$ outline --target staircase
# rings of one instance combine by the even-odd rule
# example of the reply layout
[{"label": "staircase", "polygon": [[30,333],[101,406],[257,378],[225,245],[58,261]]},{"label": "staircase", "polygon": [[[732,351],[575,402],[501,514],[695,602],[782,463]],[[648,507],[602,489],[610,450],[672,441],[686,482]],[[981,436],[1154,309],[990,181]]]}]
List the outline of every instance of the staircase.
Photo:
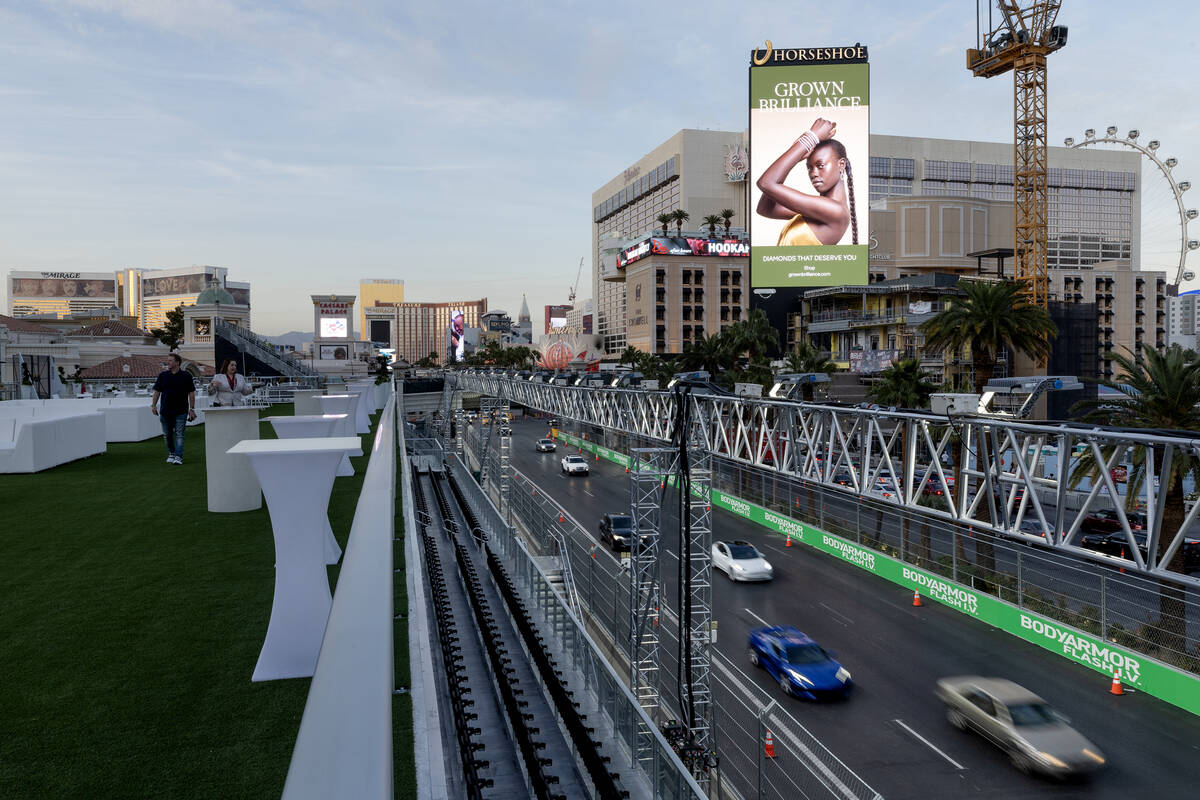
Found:
[{"label": "staircase", "polygon": [[254,333],[247,328],[231,324],[221,319],[213,319],[213,326],[216,363],[220,363],[226,358],[235,358],[240,362],[244,356],[246,363],[245,372],[268,376],[274,375],[292,378],[307,378],[316,377],[319,373],[302,363],[285,359],[276,354],[270,342]]}]

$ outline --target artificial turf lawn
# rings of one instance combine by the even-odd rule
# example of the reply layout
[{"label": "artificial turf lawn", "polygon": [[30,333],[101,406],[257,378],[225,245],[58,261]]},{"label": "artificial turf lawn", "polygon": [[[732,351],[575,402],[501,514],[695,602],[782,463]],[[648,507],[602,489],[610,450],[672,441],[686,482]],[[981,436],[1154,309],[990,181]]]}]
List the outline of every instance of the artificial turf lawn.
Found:
[{"label": "artificial turf lawn", "polygon": [[[266,631],[273,595],[274,549],[267,507],[251,512],[215,514],[207,511],[203,425],[188,429],[183,466],[168,465],[162,437],[144,442],[109,444],[107,453],[31,475],[0,475],[0,563],[4,576],[0,596],[0,797],[193,798],[277,797],[281,794],[310,682],[309,678],[255,683],[250,680]],[[344,549],[368,460],[371,438],[363,436],[363,457],[353,458],[356,475],[336,478],[329,509],[330,524]],[[398,741],[397,794],[403,797],[412,771],[411,732],[405,761]],[[290,404],[263,410],[262,415],[292,413]],[[393,705],[408,712],[396,725],[411,728],[410,706]],[[275,438],[270,426],[263,425],[262,438]],[[330,567],[331,587],[335,586],[338,566]]]}]

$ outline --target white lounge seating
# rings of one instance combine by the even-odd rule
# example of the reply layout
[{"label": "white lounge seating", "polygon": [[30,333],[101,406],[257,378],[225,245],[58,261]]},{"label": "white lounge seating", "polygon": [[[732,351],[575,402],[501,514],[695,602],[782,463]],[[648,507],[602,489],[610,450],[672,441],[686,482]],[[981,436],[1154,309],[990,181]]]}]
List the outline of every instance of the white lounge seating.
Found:
[{"label": "white lounge seating", "polygon": [[0,411],[0,473],[28,473],[37,472],[78,459],[105,452],[105,416],[98,411],[84,411],[77,413],[45,413],[45,409],[29,408],[29,412],[40,411],[44,413],[17,413],[20,409],[13,408]]}]

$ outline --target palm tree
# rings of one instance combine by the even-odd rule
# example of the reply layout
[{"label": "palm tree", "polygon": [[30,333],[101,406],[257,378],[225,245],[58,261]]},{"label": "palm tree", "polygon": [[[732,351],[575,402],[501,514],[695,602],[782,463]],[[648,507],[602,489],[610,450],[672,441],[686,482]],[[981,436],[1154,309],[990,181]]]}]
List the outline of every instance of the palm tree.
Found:
[{"label": "palm tree", "polygon": [[717,225],[721,224],[722,221],[719,215],[710,214],[704,217],[704,225],[708,227],[709,234],[709,238],[715,238],[715,232]]},{"label": "palm tree", "polygon": [[[919,326],[925,337],[926,348],[934,350],[948,349],[956,351],[969,346],[974,373],[974,392],[980,393],[993,376],[996,362],[1001,351],[1010,350],[1038,359],[1048,357],[1050,350],[1050,340],[1057,335],[1057,328],[1044,308],[1029,304],[1021,293],[1023,285],[1015,282],[963,281],[957,284],[966,296],[951,298],[950,306]],[[995,566],[994,548],[989,535],[976,537],[976,553],[986,583]],[[956,445],[955,463],[961,487],[967,486],[962,441]],[[986,501],[980,507],[984,522],[990,522],[990,507]]]},{"label": "palm tree", "polygon": [[762,308],[755,308],[744,318],[730,325],[727,329],[732,344],[736,351],[748,353],[751,362],[758,360],[768,352],[778,347],[779,339],[779,331],[773,327]]},{"label": "palm tree", "polygon": [[959,281],[958,287],[966,293],[965,297],[953,297],[948,307],[919,327],[925,335],[925,347],[933,350],[970,348],[975,380],[975,393],[981,393],[985,384],[992,378],[999,354],[1005,350],[1017,351],[1036,359],[1047,357],[1050,351],[1050,342],[1057,334],[1057,329],[1046,310],[1028,303],[1021,294],[1022,285],[1014,282],[968,281]]},{"label": "palm tree", "polygon": [[730,236],[731,220],[735,215],[735,212],[731,209],[725,208],[717,215],[722,218],[724,223],[725,233],[726,237]]},{"label": "palm tree", "polygon": [[619,358],[618,364],[629,364],[631,369],[637,369],[644,353],[632,346],[628,346],[621,354]]},{"label": "palm tree", "polygon": [[[1120,427],[1193,432],[1200,429],[1200,361],[1195,353],[1176,344],[1162,352],[1144,344],[1140,359],[1115,353],[1108,354],[1120,369],[1116,380],[1103,379],[1100,383],[1125,395],[1116,402],[1111,398],[1080,401],[1072,409],[1082,421]],[[1154,451],[1135,447],[1125,495],[1126,509],[1132,510],[1137,497],[1143,491],[1151,465],[1160,481],[1163,503],[1158,556],[1162,557],[1185,519],[1184,484],[1189,477],[1194,485],[1200,485],[1200,460],[1190,451],[1178,450],[1174,453],[1168,474],[1162,474],[1164,450]],[[1180,652],[1184,650],[1185,599],[1180,586],[1164,580],[1160,585],[1160,625],[1164,633],[1164,644]],[[1068,476],[1069,488],[1075,488],[1085,476],[1096,480],[1103,465],[1097,463],[1093,453],[1086,451],[1075,463]],[[1183,573],[1183,550],[1181,546],[1166,568]],[[1106,460],[1112,455],[1112,448],[1102,448],[1102,454]],[[1146,464],[1147,455],[1159,463]]]},{"label": "palm tree", "polygon": [[662,212],[655,218],[661,227],[663,236],[668,236],[668,227],[672,222],[674,218],[672,214],[668,212]]},{"label": "palm tree", "polygon": [[[831,374],[837,370],[836,364],[829,359],[808,340],[797,341],[791,351],[787,354],[786,363],[789,372],[801,374],[808,373],[818,373]],[[801,385],[803,401],[808,402],[813,402],[813,384],[805,382]]]},{"label": "palm tree", "polygon": [[689,220],[690,216],[686,210],[679,208],[670,213],[677,227],[677,236],[681,236],[683,224]]},{"label": "palm tree", "polygon": [[736,353],[725,330],[711,336],[701,333],[698,339],[687,345],[679,359],[679,365],[682,370],[706,370],[715,381],[722,371],[732,368],[736,360]]},{"label": "palm tree", "polygon": [[915,359],[903,359],[879,373],[878,380],[868,392],[868,396],[877,404],[887,406],[895,406],[908,409],[928,408],[930,395],[937,391],[938,387],[920,367],[919,362]]}]

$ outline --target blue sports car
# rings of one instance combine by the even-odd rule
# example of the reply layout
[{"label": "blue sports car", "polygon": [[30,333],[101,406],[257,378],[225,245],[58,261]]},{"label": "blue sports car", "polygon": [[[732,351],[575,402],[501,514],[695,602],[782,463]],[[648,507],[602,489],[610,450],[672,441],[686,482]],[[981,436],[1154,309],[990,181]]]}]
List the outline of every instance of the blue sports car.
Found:
[{"label": "blue sports car", "polygon": [[812,639],[793,626],[776,626],[751,630],[748,642],[748,654],[751,664],[765,669],[787,694],[816,700],[848,697],[852,687],[851,675],[832,655]]}]

